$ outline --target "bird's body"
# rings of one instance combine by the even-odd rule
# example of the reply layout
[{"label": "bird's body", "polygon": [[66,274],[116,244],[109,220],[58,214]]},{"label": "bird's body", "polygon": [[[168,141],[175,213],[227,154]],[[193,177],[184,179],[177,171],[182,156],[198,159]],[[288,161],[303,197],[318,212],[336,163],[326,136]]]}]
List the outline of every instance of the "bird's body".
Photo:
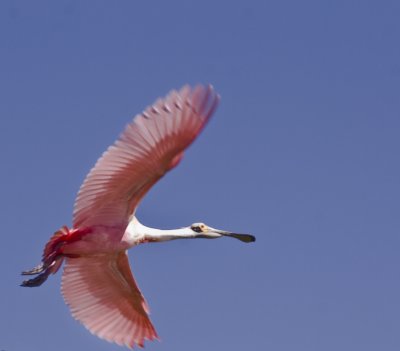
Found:
[{"label": "bird's body", "polygon": [[45,247],[41,264],[33,269],[22,274],[37,276],[23,282],[23,286],[39,286],[65,262],[62,280],[62,293],[74,317],[93,333],[106,340],[130,347],[135,345],[143,346],[145,340],[157,339],[157,334],[148,316],[149,310],[146,302],[138,287],[130,270],[127,253],[128,248],[144,243],[168,241],[176,239],[233,237],[245,242],[255,241],[254,236],[228,232],[209,227],[202,223],[195,223],[188,227],[172,230],[161,230],[147,227],[140,223],[135,216],[136,207],[142,198],[155,182],[181,161],[184,151],[201,131],[216,108],[219,98],[212,88],[199,86],[193,89],[185,85],[179,92],[173,91],[164,99],[160,99],[131,122],[115,144],[110,147],[97,162],[86,178],[79,191],[74,209],[73,227],[70,229],[64,226],[53,235]]}]

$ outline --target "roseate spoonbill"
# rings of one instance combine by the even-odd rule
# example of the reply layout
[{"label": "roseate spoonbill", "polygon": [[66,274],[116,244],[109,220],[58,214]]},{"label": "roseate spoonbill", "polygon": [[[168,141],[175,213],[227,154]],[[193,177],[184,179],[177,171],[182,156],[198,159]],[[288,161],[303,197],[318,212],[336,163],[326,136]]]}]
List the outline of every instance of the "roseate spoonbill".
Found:
[{"label": "roseate spoonbill", "polygon": [[72,228],[63,227],[54,234],[45,246],[41,265],[21,274],[37,276],[20,284],[26,287],[39,286],[65,262],[61,288],[66,304],[70,307],[73,317],[79,321],[92,333],[106,340],[130,347],[136,345],[143,347],[145,339],[153,340],[159,338],[148,316],[149,310],[147,304],[136,283],[130,269],[126,250],[141,243],[158,242],[181,239],[233,237],[247,243],[255,241],[255,237],[247,234],[239,234],[213,228],[202,223],[195,223],[187,227],[171,230],[161,230],[143,226],[135,216],[135,210],[142,198],[155,182],[180,162],[184,151],[194,140],[203,128],[217,107],[219,97],[211,86],[198,86],[194,88],[185,85],[180,91],[172,91],[163,99],[158,100],[141,114],[137,115],[114,144],[102,155],[88,175],[80,188],[74,207]]}]

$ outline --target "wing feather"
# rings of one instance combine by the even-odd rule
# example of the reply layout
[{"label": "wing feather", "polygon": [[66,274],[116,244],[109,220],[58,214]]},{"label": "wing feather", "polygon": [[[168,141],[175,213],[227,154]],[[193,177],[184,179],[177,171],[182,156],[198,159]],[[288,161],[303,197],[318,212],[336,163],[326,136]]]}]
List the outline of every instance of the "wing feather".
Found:
[{"label": "wing feather", "polygon": [[118,226],[125,227],[141,198],[159,178],[178,164],[184,151],[193,141],[203,128],[218,104],[219,97],[211,87],[198,86],[194,88],[186,86],[179,91],[171,91],[167,97],[158,100],[141,114],[137,115],[113,145],[109,147],[89,173],[82,185],[78,193],[74,208],[73,224],[75,228],[80,227],[97,225]]},{"label": "wing feather", "polygon": [[157,338],[156,332],[148,316],[148,306],[135,281],[129,267],[128,257],[124,251],[116,254],[104,254],[87,257],[67,258],[62,279],[62,291],[65,301],[70,308],[72,315],[94,334],[108,341],[131,347],[135,345],[143,345],[144,340],[152,340]]}]

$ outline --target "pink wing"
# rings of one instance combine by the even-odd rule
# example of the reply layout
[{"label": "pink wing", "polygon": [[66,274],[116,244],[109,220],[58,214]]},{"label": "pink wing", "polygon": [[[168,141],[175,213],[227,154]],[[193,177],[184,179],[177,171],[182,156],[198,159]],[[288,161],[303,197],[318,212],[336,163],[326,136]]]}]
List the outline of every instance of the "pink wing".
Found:
[{"label": "pink wing", "polygon": [[151,340],[158,338],[156,332],[148,317],[148,308],[144,298],[138,288],[129,268],[128,256],[124,251],[113,255],[107,254],[88,257],[72,258],[66,258],[66,264],[62,280],[62,291],[65,301],[70,307],[73,316],[94,334],[105,340],[130,347],[136,345],[143,347],[144,339]]},{"label": "pink wing", "polygon": [[186,85],[178,92],[173,90],[165,99],[159,99],[153,106],[149,107],[129,124],[118,140],[109,148],[97,162],[86,178],[80,189],[75,203],[73,223],[74,228],[101,225],[125,228],[140,200],[153,184],[169,170],[177,165],[182,157],[184,151],[193,141],[200,132],[214,111],[220,98],[211,87],[198,86],[193,89]]}]

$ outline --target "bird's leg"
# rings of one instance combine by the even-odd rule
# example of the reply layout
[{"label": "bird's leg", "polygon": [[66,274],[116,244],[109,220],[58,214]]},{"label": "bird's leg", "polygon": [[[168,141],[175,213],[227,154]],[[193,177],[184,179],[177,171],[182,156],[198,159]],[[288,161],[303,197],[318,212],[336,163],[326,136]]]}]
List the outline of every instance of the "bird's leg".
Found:
[{"label": "bird's leg", "polygon": [[41,262],[39,265],[28,271],[25,271],[20,274],[25,275],[34,275],[38,274],[37,276],[31,279],[25,280],[21,283],[21,286],[26,287],[36,287],[41,285],[45,282],[52,271],[51,267],[54,265],[54,261],[53,263],[49,265],[44,263],[45,262]]},{"label": "bird's leg", "polygon": [[27,271],[24,271],[20,274],[25,275],[34,275],[44,272],[46,268],[43,262],[41,262],[41,263],[32,269]]},{"label": "bird's leg", "polygon": [[25,280],[21,283],[21,286],[28,287],[36,287],[41,285],[45,282],[52,271],[53,270],[49,269],[52,265],[47,265],[43,262],[41,262],[41,263],[32,269],[27,271],[24,271],[20,274],[25,275],[34,275],[38,274],[36,277],[31,279]]},{"label": "bird's leg", "polygon": [[47,279],[49,275],[57,272],[61,265],[63,261],[63,256],[58,256],[49,264],[43,262],[39,265],[31,270],[30,271],[22,272],[22,275],[31,275],[38,274],[37,276],[31,279],[22,282],[21,286],[26,287],[36,287],[42,285]]},{"label": "bird's leg", "polygon": [[46,269],[44,272],[38,275],[34,278],[28,280],[24,280],[21,285],[21,286],[26,287],[36,287],[42,285],[47,279],[51,272],[51,270],[50,269]]},{"label": "bird's leg", "polygon": [[30,287],[34,287],[39,286],[45,282],[50,274],[55,274],[60,267],[63,261],[63,256],[60,251],[60,247],[65,244],[71,233],[69,229],[65,226],[60,229],[61,230],[56,231],[47,244],[46,244],[43,256],[42,262],[37,266],[30,270],[24,271],[20,274],[25,275],[39,275],[34,278],[27,280],[23,281],[21,286]]}]

